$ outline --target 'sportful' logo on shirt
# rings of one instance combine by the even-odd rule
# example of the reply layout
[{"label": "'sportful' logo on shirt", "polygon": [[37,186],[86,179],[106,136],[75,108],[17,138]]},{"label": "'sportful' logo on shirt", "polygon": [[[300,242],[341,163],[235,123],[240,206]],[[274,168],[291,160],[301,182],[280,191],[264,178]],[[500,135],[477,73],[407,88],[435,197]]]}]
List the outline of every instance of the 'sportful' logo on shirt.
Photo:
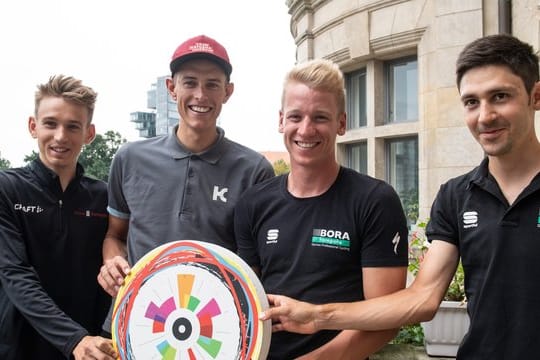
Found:
[{"label": "'sportful' logo on shirt", "polygon": [[332,248],[336,248],[342,250],[350,251],[350,238],[348,232],[344,231],[325,229],[314,229],[312,239],[312,246],[318,246]]},{"label": "'sportful' logo on shirt", "polygon": [[463,228],[465,229],[475,227],[479,226],[478,225],[478,212],[476,211],[467,211],[463,213]]},{"label": "'sportful' logo on shirt", "polygon": [[277,242],[279,235],[279,229],[269,229],[267,232],[267,239],[266,244],[270,244],[277,243]]}]

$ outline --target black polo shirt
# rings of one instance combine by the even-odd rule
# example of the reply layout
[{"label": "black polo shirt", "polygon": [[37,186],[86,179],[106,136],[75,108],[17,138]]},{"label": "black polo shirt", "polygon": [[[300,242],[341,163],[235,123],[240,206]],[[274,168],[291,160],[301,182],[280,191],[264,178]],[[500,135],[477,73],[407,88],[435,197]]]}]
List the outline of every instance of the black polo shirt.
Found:
[{"label": "black polo shirt", "polygon": [[525,188],[512,205],[508,204],[493,176],[488,173],[488,158],[478,167],[464,175],[453,179],[442,185],[431,210],[431,215],[426,234],[430,240],[443,240],[458,246],[465,273],[465,288],[468,300],[468,310],[471,320],[470,328],[458,351],[458,359],[540,359],[540,267],[540,174]]}]

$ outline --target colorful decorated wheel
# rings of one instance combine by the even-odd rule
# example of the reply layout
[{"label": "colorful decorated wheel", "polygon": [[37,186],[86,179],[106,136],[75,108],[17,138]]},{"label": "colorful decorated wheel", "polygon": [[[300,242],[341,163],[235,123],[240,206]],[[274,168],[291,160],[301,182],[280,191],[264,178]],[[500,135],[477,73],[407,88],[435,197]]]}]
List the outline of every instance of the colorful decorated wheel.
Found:
[{"label": "colorful decorated wheel", "polygon": [[113,342],[121,359],[155,359],[172,360],[177,359],[200,360],[265,359],[270,345],[271,323],[258,321],[258,314],[269,307],[264,290],[257,276],[245,262],[231,251],[214,244],[189,240],[183,240],[165,244],[149,252],[135,264],[118,293],[113,310],[112,327]]}]

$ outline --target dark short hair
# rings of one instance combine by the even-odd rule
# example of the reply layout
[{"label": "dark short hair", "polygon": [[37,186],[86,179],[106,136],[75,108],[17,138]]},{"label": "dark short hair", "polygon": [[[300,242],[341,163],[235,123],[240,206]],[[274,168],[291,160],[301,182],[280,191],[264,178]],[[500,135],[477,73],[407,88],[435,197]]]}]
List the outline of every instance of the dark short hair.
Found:
[{"label": "dark short hair", "polygon": [[539,60],[531,45],[521,41],[513,36],[505,34],[496,34],[487,36],[477,39],[465,46],[459,55],[456,64],[456,81],[459,89],[461,80],[465,73],[471,69],[478,67],[490,65],[502,65],[508,67],[513,73],[521,78],[528,93],[530,93],[534,85],[539,79]]}]

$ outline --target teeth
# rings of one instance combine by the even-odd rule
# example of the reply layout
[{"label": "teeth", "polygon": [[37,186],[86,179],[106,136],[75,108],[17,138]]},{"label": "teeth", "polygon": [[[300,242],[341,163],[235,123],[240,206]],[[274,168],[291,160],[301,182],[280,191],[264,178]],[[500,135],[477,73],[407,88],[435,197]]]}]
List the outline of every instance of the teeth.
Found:
[{"label": "teeth", "polygon": [[190,106],[190,108],[191,110],[196,112],[203,113],[209,112],[211,108],[210,107],[198,106]]},{"label": "teeth", "polygon": [[56,152],[67,152],[68,150],[69,149],[63,148],[57,148],[53,147],[52,150]]},{"label": "teeth", "polygon": [[306,148],[312,148],[318,144],[315,142],[303,142],[297,141],[296,143],[299,147]]}]

